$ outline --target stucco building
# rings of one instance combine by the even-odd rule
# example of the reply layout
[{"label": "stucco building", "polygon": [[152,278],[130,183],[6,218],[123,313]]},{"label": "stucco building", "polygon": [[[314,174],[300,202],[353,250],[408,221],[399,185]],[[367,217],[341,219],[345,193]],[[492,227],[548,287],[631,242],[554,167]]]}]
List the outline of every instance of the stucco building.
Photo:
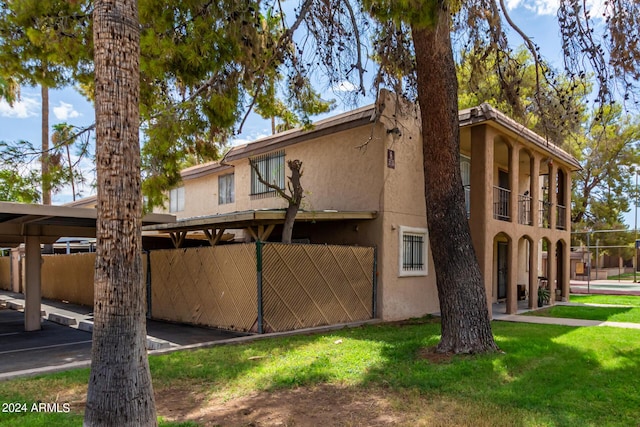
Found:
[{"label": "stucco building", "polygon": [[[377,250],[377,316],[387,320],[418,316],[439,311],[435,272],[430,253],[424,194],[422,141],[419,114],[416,106],[383,91],[378,103],[317,122],[312,130],[292,130],[232,148],[221,161],[194,166],[182,171],[182,186],[171,190],[165,211],[176,215],[180,221],[169,228],[153,227],[156,231],[170,231],[177,247],[193,234],[203,235],[213,244],[255,240],[279,240],[286,202],[260,183],[249,162],[254,160],[264,177],[285,188],[287,172],[286,159],[300,159],[303,163],[305,196],[292,236],[298,242],[376,246]],[[473,242],[484,278],[489,303],[504,302],[506,312],[515,312],[518,298],[526,298],[534,306],[538,283],[549,283],[553,298],[569,298],[571,172],[579,168],[577,161],[565,152],[488,105],[460,111],[461,141],[461,169]],[[546,271],[542,271],[542,252],[553,254]]]}]

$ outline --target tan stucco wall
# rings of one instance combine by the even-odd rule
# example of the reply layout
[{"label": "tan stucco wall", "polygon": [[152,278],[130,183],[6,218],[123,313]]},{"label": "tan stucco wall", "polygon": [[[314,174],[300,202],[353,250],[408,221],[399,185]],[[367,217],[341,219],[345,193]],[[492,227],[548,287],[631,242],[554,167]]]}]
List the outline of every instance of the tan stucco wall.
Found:
[{"label": "tan stucco wall", "polygon": [[[383,116],[381,120],[388,129],[397,128],[400,132],[391,132],[386,140],[386,148],[393,151],[395,156],[395,168],[388,167],[386,149],[380,160],[379,166],[384,172],[385,187],[382,214],[382,244],[379,250],[379,276],[383,285],[378,296],[378,304],[382,318],[386,320],[391,320],[422,316],[429,313],[439,312],[439,304],[437,294],[434,268],[429,245],[427,245],[427,275],[423,276],[399,277],[400,227],[427,228],[424,188],[423,156],[418,114],[416,110],[405,105],[393,110],[395,117]],[[393,101],[387,101],[391,106]]]},{"label": "tan stucco wall", "polygon": [[8,256],[0,257],[0,289],[7,290],[11,290],[11,258]]},{"label": "tan stucco wall", "polygon": [[[285,148],[285,161],[295,159],[303,161],[303,176],[301,181],[306,194],[301,207],[306,210],[361,210],[379,211],[383,184],[381,170],[375,166],[380,163],[384,144],[378,141],[384,135],[380,124],[372,124],[326,136],[290,146]],[[235,168],[193,179],[185,179],[185,210],[177,213],[178,218],[185,218],[257,209],[281,209],[286,207],[286,203],[281,197],[250,198],[251,170],[248,159],[244,158],[230,163]],[[234,172],[235,188],[235,202],[218,206],[218,176],[230,173]],[[360,148],[368,139],[374,126],[374,139],[365,148]]]}]

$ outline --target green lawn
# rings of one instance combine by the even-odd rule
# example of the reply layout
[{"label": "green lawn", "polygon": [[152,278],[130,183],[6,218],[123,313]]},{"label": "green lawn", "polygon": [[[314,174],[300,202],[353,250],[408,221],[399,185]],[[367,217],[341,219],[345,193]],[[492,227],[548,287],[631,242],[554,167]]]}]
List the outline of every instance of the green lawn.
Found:
[{"label": "green lawn", "polygon": [[[612,276],[610,276],[606,279],[611,280],[616,280],[620,279],[625,280],[633,280],[634,278],[634,274],[632,273],[623,273],[623,274]],[[640,273],[636,273],[636,278],[640,280]]]},{"label": "green lawn", "polygon": [[[636,426],[640,417],[640,346],[640,331],[614,328],[577,328],[564,326],[493,322],[494,335],[503,353],[478,356],[458,356],[441,363],[432,363],[418,355],[421,349],[435,345],[439,338],[440,324],[431,320],[415,324],[370,326],[318,335],[297,336],[259,341],[254,343],[180,352],[150,358],[156,393],[173,389],[186,393],[224,400],[253,393],[326,384],[338,386],[345,390],[357,389],[374,394],[381,392],[399,396],[413,396],[400,403],[399,410],[411,412],[416,425],[551,426]],[[74,414],[0,414],[0,426],[56,426],[81,425],[82,395],[88,376],[87,369],[0,383],[0,402],[71,401]],[[432,402],[449,402],[456,407],[456,422],[444,418],[436,423],[425,414]]]},{"label": "green lawn", "polygon": [[582,306],[555,306],[525,313],[526,315],[544,317],[566,318],[605,321],[621,322],[640,323],[640,307],[604,307]]},{"label": "green lawn", "polygon": [[589,304],[601,304],[622,305],[640,307],[640,296],[618,295],[601,295],[595,294],[591,295],[577,294],[570,294],[570,302]]}]

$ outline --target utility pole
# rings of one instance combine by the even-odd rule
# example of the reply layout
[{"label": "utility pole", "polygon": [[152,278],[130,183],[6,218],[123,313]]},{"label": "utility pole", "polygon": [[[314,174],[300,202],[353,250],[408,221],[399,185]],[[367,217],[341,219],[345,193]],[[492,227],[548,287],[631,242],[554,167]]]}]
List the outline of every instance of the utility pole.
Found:
[{"label": "utility pole", "polygon": [[634,258],[633,262],[634,276],[634,283],[637,283],[637,279],[636,277],[638,266],[638,223],[637,225],[638,208],[640,196],[638,192],[638,172],[636,169],[635,183],[635,187],[636,199],[634,209],[635,213],[634,218],[634,230],[635,234],[634,245]]},{"label": "utility pole", "polygon": [[590,243],[590,232],[587,232],[587,249],[588,253],[587,270],[587,287],[589,295],[590,293],[590,287],[591,267],[591,255],[590,248],[591,250]]}]

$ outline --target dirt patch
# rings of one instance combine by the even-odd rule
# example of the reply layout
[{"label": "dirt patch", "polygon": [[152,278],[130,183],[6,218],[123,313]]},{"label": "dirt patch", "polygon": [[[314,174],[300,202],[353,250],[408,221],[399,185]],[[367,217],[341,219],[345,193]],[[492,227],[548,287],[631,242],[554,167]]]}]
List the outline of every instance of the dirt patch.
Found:
[{"label": "dirt patch", "polygon": [[417,354],[418,358],[424,359],[428,361],[433,364],[441,364],[450,362],[454,356],[454,354],[450,352],[443,353],[437,352],[435,346],[431,347],[423,348],[419,349]]},{"label": "dirt patch", "polygon": [[168,420],[177,421],[192,421],[205,426],[243,426],[248,427],[281,426],[382,426],[405,424],[409,421],[403,413],[392,409],[393,398],[389,398],[384,391],[378,390],[373,394],[366,390],[327,385],[258,393],[225,401],[215,398],[208,401],[204,395],[192,395],[186,390],[167,389],[156,394],[157,414]]},{"label": "dirt patch", "polygon": [[[383,386],[363,388],[323,384],[315,386],[292,389],[259,392],[244,396],[228,399],[213,396],[204,383],[198,386],[173,385],[157,387],[155,391],[157,415],[167,421],[184,422],[193,422],[200,426],[257,427],[294,426],[298,427],[335,426],[353,427],[410,426],[448,427],[457,426],[491,427],[511,425],[508,418],[500,418],[484,413],[478,413],[474,406],[462,404],[454,399],[430,394],[423,394],[415,389],[394,390]],[[86,387],[58,393],[56,401],[70,403],[73,412],[82,413],[85,407]]]}]

